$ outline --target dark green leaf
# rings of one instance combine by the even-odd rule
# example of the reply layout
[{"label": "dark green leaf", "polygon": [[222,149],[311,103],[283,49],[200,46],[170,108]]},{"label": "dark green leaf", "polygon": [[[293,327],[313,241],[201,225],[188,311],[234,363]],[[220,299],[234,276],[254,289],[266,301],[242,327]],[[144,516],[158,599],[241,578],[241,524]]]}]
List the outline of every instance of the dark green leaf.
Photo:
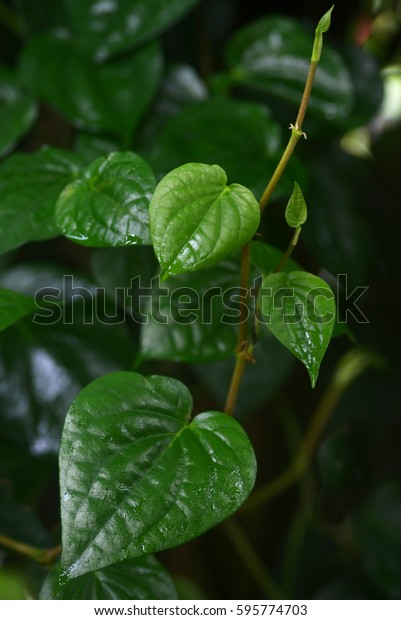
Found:
[{"label": "dark green leaf", "polygon": [[288,348],[306,367],[310,376],[312,387],[315,385],[322,359],[330,341],[336,314],[334,295],[330,288],[324,280],[306,272],[295,271],[288,273],[277,273],[267,276],[263,281],[259,297],[259,303],[262,314],[268,328],[284,346]]},{"label": "dark green leaf", "polygon": [[140,44],[154,37],[177,21],[191,8],[196,4],[197,0],[169,0],[168,6],[164,0],[120,0],[116,3],[105,3],[100,0],[71,0],[65,3],[70,20],[70,25],[82,48],[88,53],[92,54],[97,61],[103,61],[111,55],[124,51]]},{"label": "dark green leaf", "polygon": [[193,362],[204,362],[228,357],[234,354],[237,336],[238,310],[238,300],[240,275],[238,262],[225,261],[212,268],[192,273],[180,275],[161,283],[158,276],[152,282],[152,288],[148,292],[148,303],[142,306],[143,324],[141,330],[141,356],[146,359],[158,359]]},{"label": "dark green leaf", "polygon": [[352,522],[355,539],[363,561],[364,567],[374,582],[387,597],[397,599],[401,598],[401,542],[400,533],[401,511],[401,487],[399,483],[393,482],[381,487],[354,513]]},{"label": "dark green leaf", "polygon": [[89,165],[94,160],[99,157],[105,157],[111,153],[119,150],[121,146],[118,140],[113,139],[103,134],[94,134],[83,131],[76,131],[76,138],[74,142],[74,149],[83,159],[86,165]]},{"label": "dark green leaf", "polygon": [[159,184],[151,201],[149,212],[152,239],[157,257],[165,274],[169,275],[190,271],[215,264],[249,241],[257,229],[261,217],[258,203],[251,191],[238,184],[226,185],[227,178],[223,169],[216,165],[194,164],[183,165],[167,174]]},{"label": "dark green leaf", "polygon": [[192,399],[186,387],[175,379],[155,376],[146,378],[134,373],[116,373],[97,380],[82,391],[69,410],[64,429],[60,454],[60,478],[62,505],[63,546],[62,567],[66,580],[120,561],[140,556],[181,544],[201,534],[232,514],[246,499],[254,483],[256,466],[252,447],[242,428],[233,418],[218,412],[209,412],[197,415],[189,425],[192,406]]},{"label": "dark green leaf", "polygon": [[[166,123],[170,118],[175,116],[187,105],[194,102],[206,99],[208,94],[206,86],[200,77],[190,65],[181,64],[171,66],[163,79],[156,99],[151,112],[145,120],[135,139],[135,145],[139,144],[141,149],[148,157],[152,150],[152,145],[157,144],[161,138],[161,132]],[[171,170],[174,166],[169,166],[166,170]],[[188,162],[184,162],[180,161],[179,164]]]},{"label": "dark green leaf", "polygon": [[21,88],[16,77],[11,71],[4,67],[0,67],[0,154],[3,154],[11,149],[18,140],[28,131],[36,117],[36,105],[32,94]]},{"label": "dark green leaf", "polygon": [[178,598],[172,579],[163,567],[152,555],[111,565],[97,571],[87,573],[66,583],[63,587],[59,588],[60,566],[55,566],[44,582],[40,595],[40,599],[75,600],[174,600]]},{"label": "dark green leaf", "polygon": [[261,195],[280,158],[281,139],[279,126],[273,121],[266,107],[258,104],[221,98],[213,98],[206,101],[200,101],[187,106],[171,118],[158,138],[153,151],[149,156],[150,163],[158,174],[165,174],[170,170],[188,162],[200,162],[219,165],[226,171],[229,182],[236,182],[249,187],[257,196]]},{"label": "dark green leaf", "polygon": [[0,331],[4,330],[24,316],[34,311],[36,306],[35,305],[34,299],[11,290],[0,288]]},{"label": "dark green leaf", "polygon": [[[135,352],[129,333],[121,323],[123,319],[117,315],[114,326],[107,323],[103,316],[103,301],[94,302],[94,293],[78,278],[57,280],[51,271],[48,275],[48,286],[36,295],[37,310],[33,320],[29,318],[23,319],[0,334],[0,406],[1,436],[20,446],[28,447],[32,454],[41,455],[58,452],[61,431],[67,409],[80,389],[96,377],[115,370],[130,368]],[[20,274],[20,284],[25,283],[27,291],[31,292],[35,287],[35,273],[30,275],[30,267],[14,271]],[[46,273],[42,268],[37,290],[41,288]],[[73,303],[67,303],[73,295],[78,296]],[[64,298],[67,302],[64,307],[59,304]],[[83,294],[86,301],[78,299]]]},{"label": "dark green leaf", "polygon": [[304,224],[307,218],[307,209],[304,197],[300,188],[298,184],[294,181],[294,187],[293,192],[289,200],[286,208],[285,215],[286,221],[289,226],[293,228],[297,228]]},{"label": "dark green leaf", "polygon": [[[226,58],[232,72],[232,77],[235,82],[242,84],[248,84],[266,92],[299,105],[309,68],[312,49],[313,39],[297,21],[281,16],[269,16],[245,27],[233,37],[227,49]],[[316,113],[331,122],[346,119],[353,102],[353,88],[348,69],[340,55],[326,43],[316,74],[308,109],[308,115]]]},{"label": "dark green leaf", "polygon": [[161,57],[160,48],[157,43],[152,43],[137,51],[100,66],[94,65],[75,47],[75,43],[67,38],[47,34],[34,39],[25,52],[22,65],[22,69],[37,94],[54,107],[67,119],[80,128],[109,131],[121,136],[127,141],[144,112],[152,100],[159,82],[161,71]]},{"label": "dark green leaf", "polygon": [[98,247],[143,244],[150,244],[148,213],[150,198],[157,184],[152,171],[143,159],[133,153],[125,153],[111,153],[105,158],[98,158],[81,174],[80,178],[65,187],[58,200],[56,210],[56,222],[63,233],[72,240],[83,245]]},{"label": "dark green leaf", "polygon": [[59,234],[54,218],[54,211],[57,198],[64,186],[78,176],[80,159],[76,154],[58,149],[45,147],[33,154],[16,154],[7,159],[0,167],[0,227],[1,231],[0,246],[0,253],[4,253],[29,241],[33,241],[49,238]]}]

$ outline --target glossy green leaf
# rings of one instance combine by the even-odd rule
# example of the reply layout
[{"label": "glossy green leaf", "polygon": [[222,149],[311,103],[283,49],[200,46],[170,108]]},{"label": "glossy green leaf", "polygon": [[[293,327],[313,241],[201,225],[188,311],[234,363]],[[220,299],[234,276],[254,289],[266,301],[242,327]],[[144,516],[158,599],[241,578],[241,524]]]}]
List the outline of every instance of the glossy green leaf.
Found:
[{"label": "glossy green leaf", "polygon": [[35,305],[34,299],[11,290],[0,288],[0,331],[4,330],[24,316],[34,311],[36,306]]},{"label": "glossy green leaf", "polygon": [[299,186],[295,181],[294,186],[293,192],[289,200],[286,208],[285,215],[286,221],[289,226],[293,228],[297,228],[304,224],[307,218],[307,209],[304,197],[302,191]]},{"label": "glossy green leaf", "polygon": [[223,169],[216,165],[189,163],[172,171],[164,177],[157,187],[150,204],[149,214],[152,240],[157,257],[166,276],[194,270],[215,264],[249,241],[258,228],[260,213],[258,202],[250,190],[238,184],[226,185],[227,178]]},{"label": "glossy green leaf", "polygon": [[[187,106],[171,117],[158,137],[153,150],[149,155],[149,161],[158,174],[165,174],[170,170],[188,162],[200,162],[219,165],[226,171],[229,182],[239,183],[251,189],[257,196],[261,195],[269,178],[273,173],[280,158],[281,141],[280,128],[270,115],[266,107],[259,104],[218,97],[207,100],[195,102]],[[292,186],[285,181],[284,186],[290,193]],[[280,195],[284,183],[280,183],[276,197]]]},{"label": "glossy green leaf", "polygon": [[190,9],[196,4],[197,0],[169,0],[168,6],[164,0],[121,0],[117,3],[105,3],[100,0],[70,0],[64,4],[69,16],[70,26],[81,47],[88,53],[92,54],[97,61],[103,61],[109,56],[129,49],[155,37],[178,20]]},{"label": "glossy green leaf", "polygon": [[278,340],[294,354],[307,368],[313,388],[315,385],[321,362],[331,338],[336,312],[334,294],[325,281],[318,277],[305,272],[296,271],[288,273],[277,273],[267,276],[263,281],[259,297],[259,303],[262,314],[268,328]]},{"label": "glossy green leaf", "polygon": [[159,45],[155,42],[127,55],[100,66],[94,65],[77,49],[75,41],[66,37],[63,30],[63,36],[45,34],[33,40],[24,52],[22,70],[35,92],[48,103],[59,111],[61,115],[78,127],[93,130],[109,131],[124,137],[125,143],[154,97],[161,75],[162,59]]},{"label": "glossy green leaf", "polygon": [[373,581],[387,597],[397,599],[401,598],[401,541],[400,537],[401,487],[397,482],[391,482],[378,488],[356,511],[353,516],[352,525],[356,543],[362,558],[363,566]]},{"label": "glossy green leaf", "polygon": [[[233,36],[226,51],[226,60],[231,69],[232,79],[237,83],[250,85],[271,95],[275,95],[296,105],[300,103],[310,63],[313,39],[299,22],[283,16],[269,16],[245,27]],[[353,88],[349,72],[341,56],[326,43],[316,73],[312,93],[308,107],[308,115],[318,114],[331,122],[346,119],[353,102]]]},{"label": "glossy green leaf", "polygon": [[254,483],[256,466],[252,447],[243,429],[233,418],[218,412],[209,412],[198,415],[189,423],[193,401],[186,387],[177,380],[158,376],[144,377],[135,373],[116,373],[97,380],[82,391],[69,410],[64,428],[60,456],[60,480],[62,504],[63,555],[61,561],[66,580],[120,561],[133,558],[178,545],[199,535],[229,516],[244,502]]},{"label": "glossy green leaf", "polygon": [[149,227],[149,201],[156,185],[155,179],[152,171],[143,159],[133,153],[112,153],[105,157],[98,158],[73,182],[65,187],[57,202],[56,213],[56,223],[65,236],[80,244],[97,247],[145,244],[150,244]]},{"label": "glossy green leaf", "polygon": [[178,596],[173,581],[167,572],[154,556],[150,555],[144,557],[115,564],[97,571],[87,573],[70,581],[59,589],[59,583],[60,569],[59,565],[55,566],[45,580],[40,593],[40,599],[45,600],[51,599],[62,600],[176,600]]},{"label": "glossy green leaf", "polygon": [[94,134],[81,130],[83,131],[77,131],[74,143],[74,149],[83,159],[86,165],[89,165],[94,160],[99,157],[105,157],[111,153],[120,150],[122,141],[108,136],[107,134]]},{"label": "glossy green leaf", "polygon": [[240,276],[239,263],[227,260],[220,263],[214,267],[197,272],[180,275],[161,283],[159,276],[153,279],[151,289],[147,290],[148,301],[142,304],[141,357],[145,359],[156,359],[193,362],[204,362],[229,357],[234,354],[237,338],[239,280]]},{"label": "glossy green leaf", "polygon": [[[103,315],[103,301],[95,302],[94,291],[81,278],[63,279],[62,270],[57,279],[55,270],[47,270],[42,266],[39,277],[35,277],[35,269],[20,266],[2,281],[10,285],[13,279],[29,293],[44,287],[36,296],[37,309],[34,316],[23,319],[0,334],[0,436],[38,456],[58,453],[61,431],[67,410],[78,391],[93,379],[106,373],[129,368],[135,356],[135,350],[130,333],[122,323],[124,318],[117,316],[112,325]],[[106,307],[107,313],[111,315],[110,309]],[[59,304],[65,300],[65,305]]]},{"label": "glossy green leaf", "polygon": [[57,198],[64,186],[78,176],[79,172],[80,158],[72,152],[45,147],[33,154],[15,154],[8,158],[0,167],[0,253],[4,253],[29,241],[34,241],[59,235],[54,218],[54,211]]},{"label": "glossy green leaf", "polygon": [[10,70],[4,67],[0,67],[0,155],[5,153],[12,149],[16,142],[27,132],[34,122],[36,115],[36,104],[32,94],[19,86],[17,78]]}]

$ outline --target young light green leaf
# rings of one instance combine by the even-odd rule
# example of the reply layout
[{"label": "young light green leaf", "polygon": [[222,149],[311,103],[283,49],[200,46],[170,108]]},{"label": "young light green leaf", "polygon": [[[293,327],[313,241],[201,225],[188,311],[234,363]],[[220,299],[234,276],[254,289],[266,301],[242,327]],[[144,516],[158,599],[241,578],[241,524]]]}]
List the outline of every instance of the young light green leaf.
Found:
[{"label": "young light green leaf", "polygon": [[306,221],[307,217],[307,208],[303,194],[298,184],[294,181],[294,188],[291,196],[289,200],[286,208],[285,215],[286,221],[289,226],[293,228],[297,228],[301,226]]},{"label": "young light green leaf", "polygon": [[189,163],[178,168],[167,174],[158,185],[151,201],[149,211],[151,234],[155,251],[165,275],[177,274],[214,265],[250,240],[256,231],[260,221],[260,211],[258,203],[251,191],[238,184],[227,185],[226,173],[219,166],[196,163]]},{"label": "young light green leaf", "polygon": [[327,32],[330,27],[331,21],[331,14],[334,8],[334,4],[323,16],[320,20],[316,28],[316,34],[322,34],[326,32]]},{"label": "young light green leaf", "polygon": [[102,377],[86,387],[75,400],[67,414],[60,453],[60,471],[63,553],[61,561],[63,579],[68,580],[123,560],[127,560],[181,544],[199,535],[231,515],[244,501],[253,487],[256,470],[255,459],[251,444],[241,426],[233,418],[218,412],[208,412],[198,415],[190,422],[192,399],[186,387],[175,379],[157,376],[144,377],[133,372],[121,372]]},{"label": "young light green leaf", "polygon": [[313,388],[315,385],[320,365],[330,340],[334,326],[336,310],[333,292],[323,279],[305,272],[296,272],[271,274],[264,279],[259,295],[259,305],[265,322],[268,328],[278,340],[294,354],[307,367]]},{"label": "young light green leaf", "polygon": [[334,5],[333,5],[330,10],[326,12],[324,16],[320,20],[315,31],[315,36],[312,54],[311,60],[314,62],[319,62],[323,45],[323,33],[327,32],[330,26],[331,20],[331,15]]},{"label": "young light green leaf", "polygon": [[70,239],[80,244],[95,247],[150,244],[148,217],[149,201],[156,184],[153,173],[145,161],[135,154],[129,152],[115,153],[98,158],[84,170],[79,179],[66,186],[59,197],[56,208],[56,222],[62,232]]},{"label": "young light green leaf", "polygon": [[81,160],[77,154],[59,149],[45,147],[32,154],[15,154],[8,158],[0,167],[0,253],[4,253],[27,242],[50,238],[59,234],[54,217],[54,212],[57,198],[64,186],[78,176]]},{"label": "young light green leaf", "polygon": [[115,564],[98,571],[90,572],[66,583],[63,587],[59,588],[60,566],[56,565],[45,579],[40,594],[40,599],[45,600],[53,599],[62,600],[176,600],[178,596],[172,578],[154,556],[149,555],[144,557]]},{"label": "young light green leaf", "polygon": [[36,306],[34,299],[25,295],[4,288],[0,288],[0,332],[24,316],[34,311]]}]

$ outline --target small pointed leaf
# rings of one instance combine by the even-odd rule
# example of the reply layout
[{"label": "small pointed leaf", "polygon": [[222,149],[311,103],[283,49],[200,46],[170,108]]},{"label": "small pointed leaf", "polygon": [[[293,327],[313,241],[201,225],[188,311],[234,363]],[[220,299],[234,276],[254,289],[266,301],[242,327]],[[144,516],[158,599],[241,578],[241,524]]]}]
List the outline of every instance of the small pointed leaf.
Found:
[{"label": "small pointed leaf", "polygon": [[335,307],[334,294],[325,281],[318,277],[302,271],[286,273],[274,273],[264,279],[259,296],[259,303],[263,317],[269,329],[283,345],[289,349],[307,367],[313,388],[315,385],[321,362],[330,340],[335,320]]},{"label": "small pointed leaf", "polygon": [[166,275],[176,274],[214,265],[250,240],[257,229],[260,218],[260,209],[256,199],[250,190],[239,184],[228,185],[225,171],[220,166],[197,163],[190,163],[179,167],[167,174],[158,185],[151,201],[149,214],[152,239],[155,251],[162,268]]},{"label": "small pointed leaf", "polygon": [[208,412],[198,415],[189,423],[193,401],[186,387],[177,380],[158,376],[145,377],[133,372],[122,372],[105,376],[89,384],[74,401],[67,415],[60,453],[60,470],[63,553],[61,563],[64,580],[68,580],[115,563],[144,555],[181,544],[199,535],[231,515],[244,501],[253,487],[256,467],[252,447],[243,429],[233,418],[218,412]]},{"label": "small pointed leaf", "polygon": [[286,221],[289,226],[293,228],[297,228],[303,224],[304,224],[307,218],[307,209],[304,197],[302,192],[298,184],[294,181],[294,187],[293,192],[289,200],[286,208],[285,215]]},{"label": "small pointed leaf", "polygon": [[334,8],[334,4],[323,16],[320,20],[316,28],[316,34],[322,34],[328,31],[330,27],[331,21],[331,14]]},{"label": "small pointed leaf", "polygon": [[80,178],[65,187],[58,200],[56,210],[56,222],[64,234],[72,240],[80,244],[95,247],[118,246],[150,243],[148,220],[149,201],[156,184],[153,173],[145,161],[135,154],[128,152],[119,153],[115,152],[107,156],[98,158],[84,170]]}]

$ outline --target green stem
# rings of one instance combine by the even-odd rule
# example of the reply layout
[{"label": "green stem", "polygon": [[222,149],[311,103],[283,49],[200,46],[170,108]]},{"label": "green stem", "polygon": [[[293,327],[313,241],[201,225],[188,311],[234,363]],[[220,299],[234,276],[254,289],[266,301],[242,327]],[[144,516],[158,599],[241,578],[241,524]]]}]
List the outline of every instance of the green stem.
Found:
[{"label": "green stem", "polygon": [[48,566],[53,564],[58,556],[61,552],[61,544],[51,549],[40,549],[13,539],[5,535],[0,534],[0,545],[1,545],[7,548],[33,560],[40,564]]},{"label": "green stem", "polygon": [[278,583],[270,574],[256,552],[237,520],[231,518],[223,524],[225,530],[238,554],[247,568],[249,572],[254,578],[264,593],[269,599],[276,600],[285,598],[284,594]]},{"label": "green stem", "polygon": [[295,231],[293,236],[287,249],[280,262],[277,266],[274,271],[274,273],[277,273],[281,271],[287,262],[297,244],[301,230],[301,227],[298,227]]}]

